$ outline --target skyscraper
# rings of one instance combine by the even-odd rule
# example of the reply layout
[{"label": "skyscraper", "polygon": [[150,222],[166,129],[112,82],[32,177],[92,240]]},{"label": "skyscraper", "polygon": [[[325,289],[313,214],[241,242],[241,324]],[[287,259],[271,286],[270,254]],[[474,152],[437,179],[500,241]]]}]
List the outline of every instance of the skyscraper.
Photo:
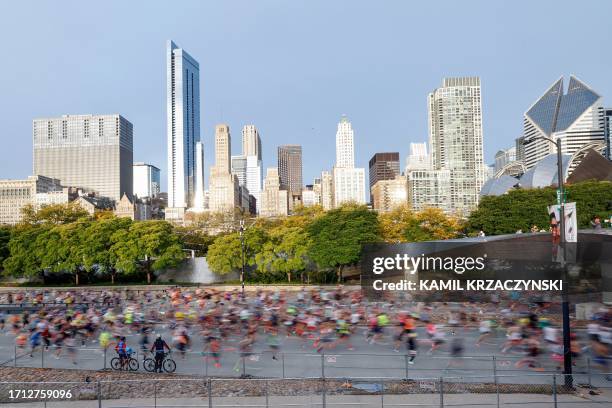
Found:
[{"label": "skyscraper", "polygon": [[242,157],[246,159],[245,180],[245,184],[248,189],[250,194],[256,199],[256,212],[261,205],[260,194],[262,190],[263,177],[262,154],[261,138],[255,125],[250,125],[245,125],[242,130]]},{"label": "skyscraper", "polygon": [[262,202],[260,208],[260,216],[265,217],[276,217],[288,215],[288,191],[280,188],[280,178],[277,168],[268,168],[264,182],[264,187],[261,194],[261,198]]},{"label": "skyscraper", "polygon": [[[169,40],[166,47],[167,67],[167,137],[168,159],[168,204],[167,215],[180,217],[185,208],[193,205],[196,179],[196,160],[195,145],[200,139],[200,104],[199,81],[199,63],[185,51]],[[172,208],[178,208],[183,210],[172,211]]]},{"label": "skyscraper", "polygon": [[371,187],[372,203],[373,209],[380,212],[388,212],[404,204],[408,204],[407,195],[407,180],[405,176],[401,175],[397,175],[394,179],[380,179]]},{"label": "skyscraper", "polygon": [[608,108],[605,111],[605,133],[606,147],[605,156],[608,160],[612,160],[612,109]]},{"label": "skyscraper", "polygon": [[321,194],[321,205],[325,211],[333,209],[334,205],[334,185],[332,173],[328,171],[323,171],[321,174]]},{"label": "skyscraper", "polygon": [[239,184],[246,187],[247,175],[247,160],[246,156],[242,155],[231,155],[231,171],[238,179]]},{"label": "skyscraper", "polygon": [[355,163],[354,158],[354,133],[351,124],[346,116],[347,115],[342,115],[340,122],[338,124],[336,136],[336,167],[350,168],[354,168]]},{"label": "skyscraper", "polygon": [[278,147],[278,153],[277,157],[278,163],[278,169],[280,180],[280,189],[289,191],[290,203],[300,199],[303,186],[302,173],[302,147],[299,145],[284,145]]},{"label": "skyscraper", "polygon": [[257,129],[254,125],[244,125],[242,132],[242,154],[245,156],[256,156],[258,160],[262,160],[262,155],[261,151],[262,149],[260,136]]},{"label": "skyscraper", "polygon": [[215,131],[215,168],[217,172],[221,174],[228,173],[231,171],[231,139],[229,126],[225,124],[217,124]]},{"label": "skyscraper", "polygon": [[467,214],[478,205],[479,193],[485,178],[484,170],[481,95],[480,79],[476,77],[462,77],[458,78],[444,78],[442,87],[436,89],[428,96],[429,118],[429,136],[431,152],[431,163],[433,171],[444,169],[450,171],[450,211]]},{"label": "skyscraper", "polygon": [[33,124],[33,174],[59,179],[63,186],[78,187],[95,192],[101,196],[117,201],[125,194],[132,198],[133,190],[133,125],[121,115],[65,115],[55,118],[34,119]]},{"label": "skyscraper", "polygon": [[202,211],[205,209],[204,186],[204,148],[202,142],[198,141],[195,147],[195,159],[196,163],[195,172],[195,192],[192,207],[195,211]]},{"label": "skyscraper", "polygon": [[498,171],[508,164],[512,162],[516,161],[516,146],[511,147],[506,149],[500,150],[495,154],[494,172]]},{"label": "skyscraper", "polygon": [[232,174],[230,165],[231,149],[231,139],[229,126],[225,124],[218,124],[215,129],[215,163],[212,167],[209,182],[209,210],[216,212],[223,212],[232,211],[241,205],[241,196],[240,187],[237,176]]},{"label": "skyscraper", "polygon": [[336,140],[336,163],[332,171],[333,183],[333,206],[337,207],[346,202],[355,202],[361,204],[365,204],[365,168],[354,168],[354,134],[351,123],[348,121],[347,117],[343,115],[337,127]]},{"label": "skyscraper", "polygon": [[140,199],[157,197],[160,192],[160,171],[156,166],[141,162],[133,163],[133,194]]},{"label": "skyscraper", "polygon": [[379,180],[392,180],[400,174],[400,165],[399,152],[389,152],[385,153],[375,153],[369,161],[369,183],[371,203],[373,199],[372,188]]},{"label": "skyscraper", "polygon": [[410,143],[410,153],[407,158],[406,161],[405,173],[407,174],[410,170],[417,170],[430,169],[431,165],[429,156],[427,153],[427,147],[426,143]]},{"label": "skyscraper", "polygon": [[601,96],[574,76],[570,76],[567,93],[564,93],[563,77],[559,78],[524,114],[524,124],[523,133],[525,149],[524,154],[524,163],[527,169],[531,168],[540,160],[549,154],[557,152],[555,146],[545,140],[536,137],[546,137],[556,140],[561,137],[563,154],[572,154],[585,145],[592,142],[604,141],[604,110]]}]

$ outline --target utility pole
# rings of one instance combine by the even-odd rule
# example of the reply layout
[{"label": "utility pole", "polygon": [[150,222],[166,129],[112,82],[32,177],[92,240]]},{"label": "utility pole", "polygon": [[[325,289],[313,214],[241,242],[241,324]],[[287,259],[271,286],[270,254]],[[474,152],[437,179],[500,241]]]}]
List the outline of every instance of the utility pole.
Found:
[{"label": "utility pole", "polygon": [[244,300],[245,281],[244,283],[245,260],[245,233],[244,220],[240,220],[240,227],[239,231],[241,244],[241,275],[240,273],[241,291],[242,297]]},{"label": "utility pole", "polygon": [[558,224],[560,228],[559,241],[559,247],[563,277],[562,308],[563,340],[564,371],[565,379],[565,385],[569,387],[573,387],[572,370],[571,339],[570,316],[569,305],[568,278],[566,262],[566,246],[565,215],[564,206],[565,202],[564,187],[564,177],[562,157],[562,143],[561,138],[557,138],[556,141],[547,137],[540,136],[533,139],[529,142],[539,139],[545,140],[555,145],[557,152],[557,170],[559,197],[559,211],[560,219]]}]

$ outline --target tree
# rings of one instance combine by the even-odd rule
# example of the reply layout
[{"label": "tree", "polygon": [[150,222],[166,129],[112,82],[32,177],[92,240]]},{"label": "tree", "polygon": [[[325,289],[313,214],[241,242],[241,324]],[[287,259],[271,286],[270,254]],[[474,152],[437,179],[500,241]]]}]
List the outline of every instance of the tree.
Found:
[{"label": "tree", "polygon": [[406,231],[415,219],[415,212],[406,204],[398,207],[389,212],[379,214],[380,227],[382,239],[386,242],[393,243],[398,243],[407,242]]},{"label": "tree", "polygon": [[37,238],[42,234],[48,231],[52,227],[45,225],[19,225],[13,230],[9,244],[9,248],[10,256],[4,260],[3,265],[5,275],[17,277],[24,277],[31,278],[40,276],[42,271],[40,259],[38,257],[39,252],[37,249]]},{"label": "tree", "polygon": [[22,215],[22,223],[29,224],[34,224],[47,223],[57,225],[71,223],[76,221],[81,218],[90,218],[89,214],[78,202],[74,201],[66,204],[56,204],[46,205],[37,210],[33,205],[26,205],[21,209]]},{"label": "tree", "polygon": [[[500,196],[486,196],[482,198],[477,209],[469,215],[466,225],[466,231],[473,233],[481,230],[490,235],[514,233],[518,230],[529,231],[532,226],[548,229],[550,222],[547,207],[556,203],[556,188],[552,187],[533,189],[516,189]],[[577,220],[580,228],[589,228],[590,222],[594,217],[598,216],[604,219],[610,214],[610,203],[612,195],[612,183],[607,181],[587,181],[566,186],[567,194],[567,202],[576,202],[577,208]]]},{"label": "tree", "polygon": [[462,225],[458,218],[445,214],[441,209],[435,208],[426,208],[416,213],[414,219],[408,223],[407,227],[404,233],[407,242],[413,242],[449,239],[457,237],[462,229]]},{"label": "tree", "polygon": [[[218,236],[215,240],[209,247],[207,257],[208,264],[213,272],[220,274],[227,274],[231,272],[240,270],[242,265],[242,252],[240,236],[238,232],[234,232],[229,234]],[[255,224],[245,230],[244,234],[245,250],[245,266],[252,266],[256,264],[255,258],[257,253],[261,252],[265,243],[268,239],[267,233]]]},{"label": "tree", "polygon": [[174,267],[184,259],[184,255],[178,236],[173,232],[172,225],[165,221],[156,221],[132,222],[128,230],[120,229],[113,234],[111,240],[113,244],[110,249],[117,270],[130,274],[137,272],[140,265],[144,266],[147,277],[147,284],[152,282],[152,272],[167,268]]},{"label": "tree", "polygon": [[115,257],[111,250],[113,243],[113,236],[119,231],[128,231],[132,223],[131,219],[125,218],[110,217],[108,218],[100,219],[95,222],[91,223],[85,232],[83,239],[83,248],[82,252],[84,267],[89,272],[97,271],[110,273],[111,279],[111,283],[114,284],[117,270],[115,267]]},{"label": "tree", "polygon": [[310,248],[310,257],[322,268],[336,268],[339,282],[341,281],[343,266],[355,264],[360,258],[362,244],[368,242],[374,242],[380,239],[377,215],[373,212],[368,210],[366,206],[352,204],[348,204],[339,208],[332,210],[317,218],[307,227],[307,231],[312,240],[312,244]]},{"label": "tree", "polygon": [[86,271],[84,267],[85,233],[91,223],[89,220],[82,219],[72,223],[56,225],[37,237],[36,246],[41,266],[43,269],[54,273],[63,273],[67,272],[74,275],[76,285],[80,285],[80,274]]},{"label": "tree", "polygon": [[183,227],[175,227],[174,232],[178,234],[185,249],[189,249],[195,251],[196,256],[206,256],[209,246],[215,241],[215,236],[210,235],[201,228],[193,226],[185,226]]},{"label": "tree", "polygon": [[305,229],[299,226],[290,226],[282,225],[270,231],[269,236],[269,240],[263,244],[261,252],[255,254],[255,260],[260,271],[265,272],[282,273],[287,275],[287,280],[291,283],[292,272],[300,272],[304,270],[308,264],[308,253],[311,241]]},{"label": "tree", "polygon": [[5,259],[9,257],[10,253],[9,245],[11,237],[12,228],[8,226],[0,226],[0,269]]}]

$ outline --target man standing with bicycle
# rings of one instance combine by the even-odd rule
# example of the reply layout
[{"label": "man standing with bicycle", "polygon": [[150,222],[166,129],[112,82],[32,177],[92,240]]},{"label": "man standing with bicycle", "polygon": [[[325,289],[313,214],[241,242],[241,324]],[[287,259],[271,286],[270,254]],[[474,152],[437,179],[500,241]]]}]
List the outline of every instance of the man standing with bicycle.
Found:
[{"label": "man standing with bicycle", "polygon": [[150,351],[153,352],[155,349],[155,372],[162,373],[162,365],[165,355],[165,349],[167,349],[169,353],[171,350],[165,341],[161,338],[161,334],[157,334],[156,339],[153,344]]}]

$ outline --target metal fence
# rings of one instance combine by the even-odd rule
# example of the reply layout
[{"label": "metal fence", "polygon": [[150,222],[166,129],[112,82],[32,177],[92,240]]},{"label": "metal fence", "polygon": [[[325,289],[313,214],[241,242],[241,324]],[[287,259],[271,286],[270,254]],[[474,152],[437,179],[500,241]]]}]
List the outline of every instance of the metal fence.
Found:
[{"label": "metal fence", "polygon": [[87,382],[0,382],[0,405],[37,408],[41,407],[82,408],[165,407],[307,407],[508,407],[518,405],[533,407],[599,407],[612,405],[612,384],[601,377],[595,380],[603,385],[597,387],[589,386],[582,375],[567,376],[555,374],[534,374],[521,376],[449,377],[410,379],[401,380],[385,378],[249,379],[224,379],[186,378],[130,380],[94,380]]},{"label": "metal fence", "polygon": [[[482,355],[454,357],[445,355],[433,355],[419,354],[413,364],[408,354],[397,353],[387,354],[361,353],[335,353],[331,352],[315,353],[277,352],[241,353],[237,351],[223,351],[217,358],[210,353],[200,352],[172,353],[171,357],[178,363],[176,373],[209,377],[238,377],[283,378],[366,377],[384,377],[401,379],[413,377],[433,377],[463,375],[501,375],[530,372],[529,368],[521,364],[522,356],[514,355]],[[60,355],[54,347],[47,349],[40,347],[32,353],[29,349],[16,347],[0,348],[0,366],[40,368],[100,370],[111,368],[111,360],[118,355],[113,349],[102,350],[98,348],[76,347],[63,347]],[[586,355],[575,360],[574,372],[578,374],[597,374],[600,370],[592,364],[590,357]],[[542,357],[538,362],[541,373],[561,373],[560,362]],[[135,357],[139,364],[139,371],[143,372],[143,359],[151,354],[136,351]]]}]

